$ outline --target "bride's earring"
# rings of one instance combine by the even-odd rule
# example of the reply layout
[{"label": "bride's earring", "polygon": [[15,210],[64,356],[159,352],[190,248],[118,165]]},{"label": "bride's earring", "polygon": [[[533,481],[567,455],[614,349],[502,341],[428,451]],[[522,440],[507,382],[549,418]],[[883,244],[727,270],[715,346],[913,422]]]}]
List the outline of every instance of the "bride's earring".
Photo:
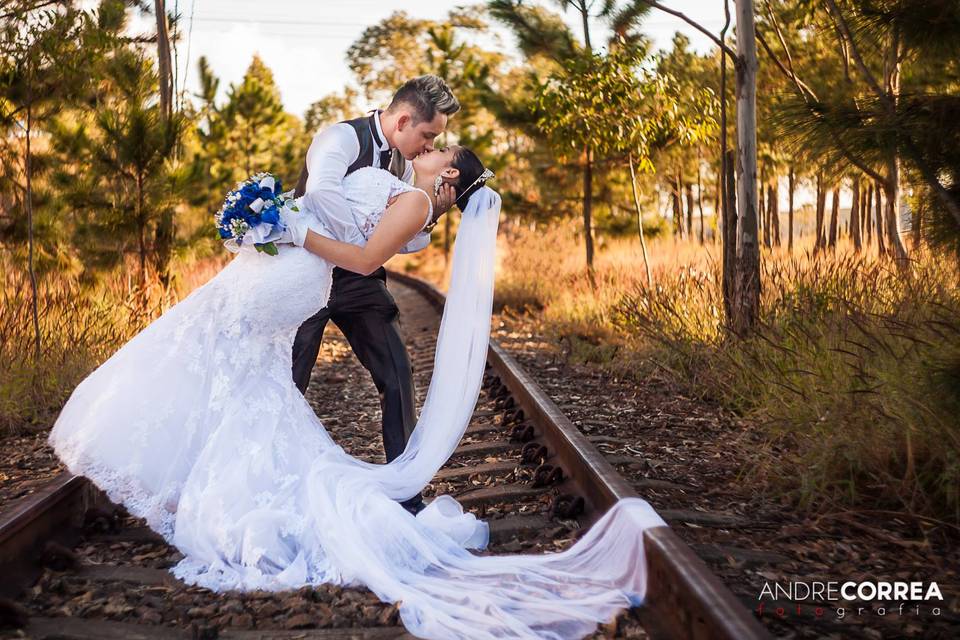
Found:
[{"label": "bride's earring", "polygon": [[434,192],[435,196],[438,195],[443,182],[442,176],[438,175],[435,179],[434,184]]}]

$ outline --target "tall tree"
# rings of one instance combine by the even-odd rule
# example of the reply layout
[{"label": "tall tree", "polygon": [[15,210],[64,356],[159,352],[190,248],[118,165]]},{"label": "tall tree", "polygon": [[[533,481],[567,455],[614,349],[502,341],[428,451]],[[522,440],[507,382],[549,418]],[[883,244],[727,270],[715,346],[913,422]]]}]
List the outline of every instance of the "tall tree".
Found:
[{"label": "tall tree", "polygon": [[860,207],[861,203],[861,184],[859,174],[855,173],[852,182],[852,197],[850,219],[851,234],[855,249],[859,253],[862,249],[862,223]]},{"label": "tall tree", "polygon": [[[165,0],[154,0],[154,11],[157,24],[157,55],[158,79],[161,116],[165,122],[166,126],[170,127],[174,112],[175,86],[171,46]],[[174,211],[172,207],[166,207],[162,213],[155,228],[154,241],[155,255],[161,281],[165,286],[170,282],[171,276],[169,269],[170,258],[176,233],[174,221]],[[175,136],[179,141],[179,132]]]},{"label": "tall tree", "polygon": [[161,275],[166,274],[171,245],[156,242],[158,229],[172,220],[174,206],[181,196],[182,181],[172,162],[175,149],[183,130],[183,118],[177,114],[165,117],[157,99],[159,94],[158,75],[153,64],[140,49],[119,45],[97,70],[103,73],[94,108],[73,118],[56,123],[51,129],[51,143],[63,159],[54,175],[62,186],[64,202],[77,218],[78,228],[94,241],[89,248],[88,257],[105,265],[115,264],[121,257],[127,238],[135,244],[140,284],[146,285],[151,264]]},{"label": "tall tree", "polygon": [[831,250],[835,250],[838,241],[839,225],[839,214],[840,186],[834,185],[832,192],[832,202],[829,226],[827,245]]},{"label": "tall tree", "polygon": [[356,91],[350,87],[346,87],[342,92],[329,94],[314,102],[309,106],[304,119],[304,130],[311,135],[320,129],[331,124],[355,117],[360,111],[357,101],[358,95]]},{"label": "tall tree", "polygon": [[39,324],[37,276],[35,266],[34,152],[33,141],[40,127],[62,110],[67,102],[78,95],[89,78],[83,71],[84,62],[93,49],[83,47],[89,33],[87,15],[71,7],[47,8],[54,3],[24,0],[5,3],[0,34],[0,97],[3,103],[0,124],[17,140],[22,139],[22,182],[10,175],[16,204],[25,212],[28,252],[27,258],[31,289],[35,358],[40,358],[41,340]]},{"label": "tall tree", "polygon": [[159,92],[161,113],[162,117],[169,119],[173,112],[174,86],[172,67],[171,49],[165,0],[154,0],[154,10],[157,26],[157,52],[159,76]]},{"label": "tall tree", "polygon": [[[793,111],[790,128],[821,155],[845,160],[878,184],[886,204],[882,222],[891,254],[903,264],[908,253],[900,235],[901,189],[903,162],[915,169],[937,225],[960,245],[960,190],[955,179],[959,161],[943,125],[960,112],[960,102],[949,95],[949,68],[960,52],[960,5],[950,0],[827,0],[823,3],[775,3],[765,0],[772,29],[765,33],[776,36],[782,53],[778,54],[762,39],[778,68],[790,79],[805,108],[806,118]],[[824,43],[829,37],[835,42],[829,55],[835,62],[824,65],[824,57],[804,56],[802,49],[812,43]],[[813,69],[833,68],[844,72],[838,81],[825,84],[815,81]],[[805,33],[803,41],[790,40],[789,33]]]},{"label": "tall tree", "polygon": [[[616,1],[576,0],[557,0],[558,7],[564,11],[572,8],[578,15],[582,31],[582,43],[577,42],[569,29],[555,17],[513,0],[493,0],[487,4],[491,14],[510,28],[516,36],[521,50],[528,55],[542,55],[557,63],[551,76],[539,90],[541,107],[553,101],[574,108],[573,104],[589,109],[598,97],[580,82],[582,77],[576,74],[591,73],[593,66],[602,63],[603,56],[594,53],[590,24],[591,18],[599,18],[608,22],[615,37],[633,39],[632,30],[651,9],[645,2],[637,0],[620,5]],[[593,217],[594,169],[597,152],[590,135],[577,138],[582,181],[581,204],[587,268],[592,273],[594,258]],[[536,120],[542,125],[547,121],[541,117]]]},{"label": "tall tree", "polygon": [[221,112],[229,144],[239,151],[240,169],[245,177],[269,167],[269,160],[278,141],[278,134],[284,121],[284,110],[272,72],[255,54],[241,82],[237,85],[232,85],[228,91],[227,102]]},{"label": "tall tree", "polygon": [[736,304],[733,305],[734,317],[729,319],[731,328],[736,334],[743,334],[751,330],[759,320],[760,300],[760,258],[758,216],[757,167],[756,78],[758,65],[757,60],[753,0],[736,0],[737,48],[736,83],[737,118],[737,204],[739,221],[737,251]]}]

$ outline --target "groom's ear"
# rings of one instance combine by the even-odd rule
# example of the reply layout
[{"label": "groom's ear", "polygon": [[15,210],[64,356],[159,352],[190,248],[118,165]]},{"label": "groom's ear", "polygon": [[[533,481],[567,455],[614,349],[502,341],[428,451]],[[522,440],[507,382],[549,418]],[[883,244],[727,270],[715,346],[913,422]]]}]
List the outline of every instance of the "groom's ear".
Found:
[{"label": "groom's ear", "polygon": [[407,112],[402,112],[397,119],[396,124],[397,131],[401,131],[408,125],[412,122],[412,117]]}]

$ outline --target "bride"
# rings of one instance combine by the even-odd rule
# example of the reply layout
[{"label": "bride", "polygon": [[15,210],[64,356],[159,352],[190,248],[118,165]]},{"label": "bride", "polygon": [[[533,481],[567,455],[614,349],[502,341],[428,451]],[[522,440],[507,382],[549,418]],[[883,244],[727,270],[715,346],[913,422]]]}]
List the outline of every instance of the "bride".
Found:
[{"label": "bride", "polygon": [[[412,634],[427,638],[578,638],[590,632],[620,609],[642,602],[646,581],[642,531],[664,522],[640,499],[621,500],[568,551],[544,556],[477,556],[467,550],[485,548],[488,528],[449,496],[440,496],[415,517],[398,503],[421,490],[453,452],[469,422],[478,397],[488,345],[499,196],[483,183],[489,175],[470,149],[455,147],[423,154],[414,159],[415,183],[412,187],[380,169],[361,169],[344,178],[343,187],[351,208],[347,220],[325,211],[307,194],[297,201],[302,215],[285,218],[292,244],[281,244],[276,255],[242,250],[220,273],[139,333],[77,387],[51,430],[50,444],[73,473],[85,476],[178,548],[186,556],[172,571],[185,581],[215,590],[295,589],[310,584],[366,585],[384,601],[399,602],[402,621]],[[417,425],[403,455],[386,465],[367,464],[350,456],[331,438],[291,379],[291,346],[298,327],[328,300],[333,265],[361,273],[375,270],[432,220],[436,193],[442,183],[451,184],[463,214],[455,248],[451,285],[438,339],[435,372]]]}]

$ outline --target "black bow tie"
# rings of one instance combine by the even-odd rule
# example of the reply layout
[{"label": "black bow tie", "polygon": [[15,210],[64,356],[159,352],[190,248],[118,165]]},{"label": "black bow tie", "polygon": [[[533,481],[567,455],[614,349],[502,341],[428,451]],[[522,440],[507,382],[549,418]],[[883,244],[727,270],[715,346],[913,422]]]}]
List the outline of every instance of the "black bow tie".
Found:
[{"label": "black bow tie", "polygon": [[379,157],[379,168],[386,170],[389,170],[392,157],[392,149],[386,149],[388,150],[381,151]]}]

